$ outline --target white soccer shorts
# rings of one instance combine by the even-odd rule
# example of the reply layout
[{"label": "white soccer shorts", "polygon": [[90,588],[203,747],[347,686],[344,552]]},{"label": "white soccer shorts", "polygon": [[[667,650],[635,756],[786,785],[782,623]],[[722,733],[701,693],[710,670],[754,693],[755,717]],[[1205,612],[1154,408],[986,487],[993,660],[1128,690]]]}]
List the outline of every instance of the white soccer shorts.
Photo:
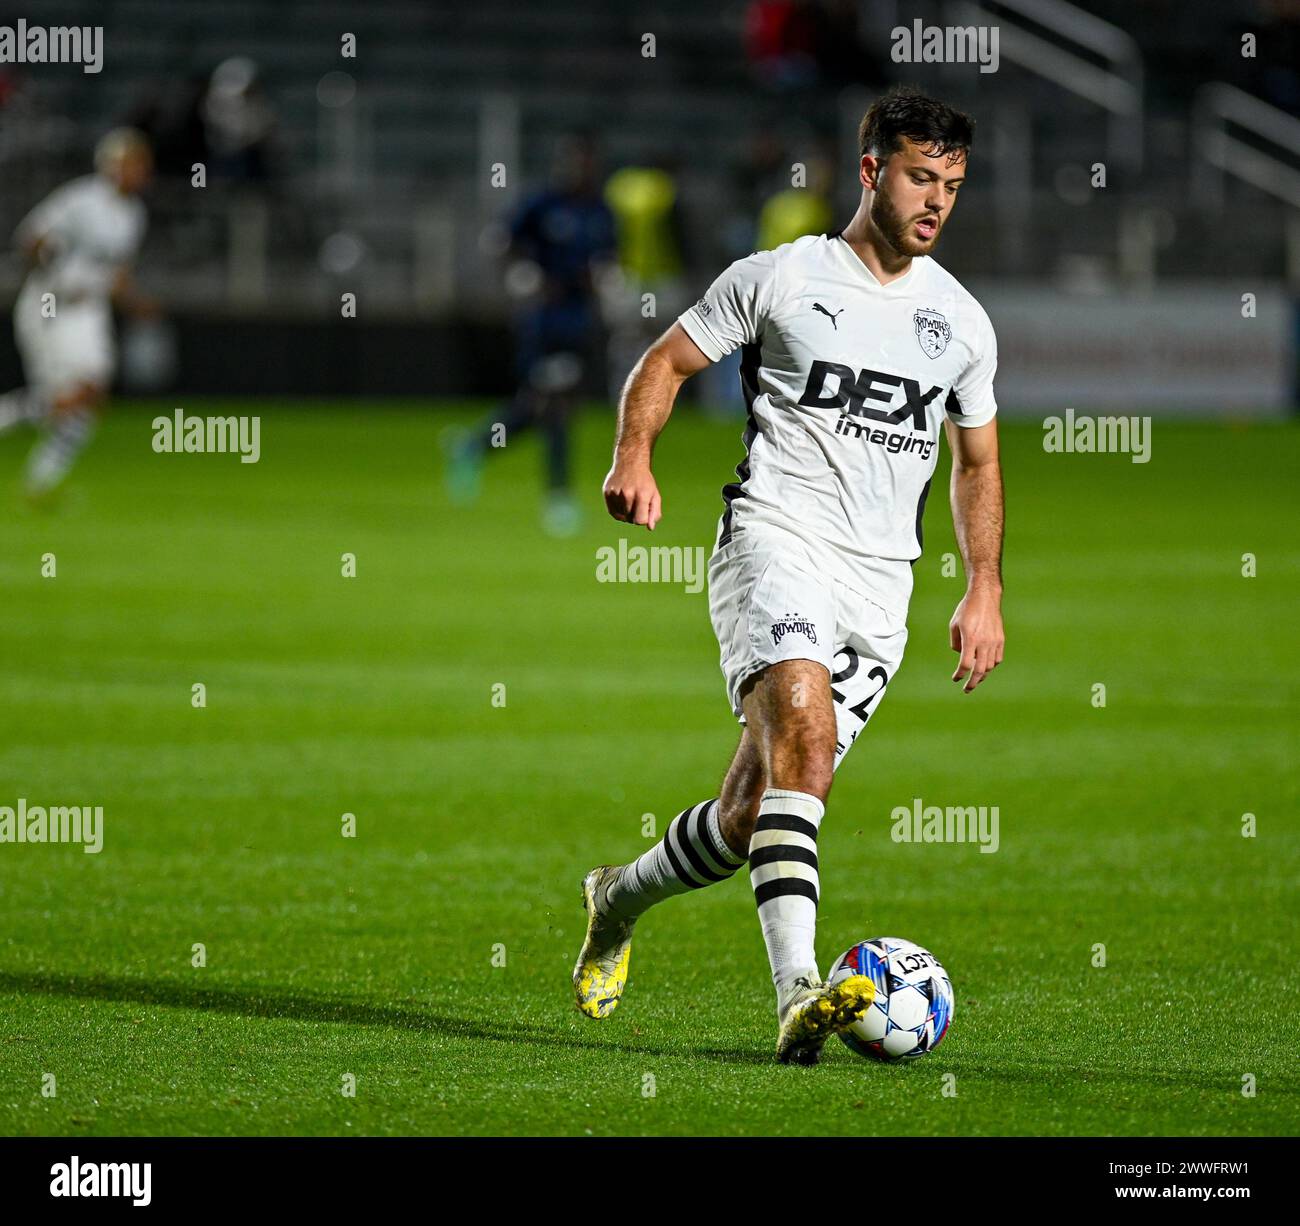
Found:
[{"label": "white soccer shorts", "polygon": [[744,723],[739,696],[746,679],[770,665],[795,658],[820,662],[830,673],[837,725],[836,769],[880,703],[902,660],[908,634],[905,621],[829,576],[816,571],[809,562],[770,544],[734,538],[714,554],[709,565],[709,610],[721,651],[721,666],[733,712]]},{"label": "white soccer shorts", "polygon": [[52,318],[41,318],[39,296],[24,291],[19,297],[14,310],[15,334],[28,385],[54,398],[84,382],[106,387],[111,381],[116,363],[116,349],[110,308],[107,302],[95,300],[77,303],[56,302],[56,315]]}]

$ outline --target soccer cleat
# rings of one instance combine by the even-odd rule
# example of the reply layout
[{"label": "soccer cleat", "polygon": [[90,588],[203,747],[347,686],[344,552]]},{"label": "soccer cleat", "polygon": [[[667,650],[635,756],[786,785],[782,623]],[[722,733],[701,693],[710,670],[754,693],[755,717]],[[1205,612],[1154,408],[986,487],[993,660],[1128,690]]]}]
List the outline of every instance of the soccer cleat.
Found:
[{"label": "soccer cleat", "polygon": [[601,866],[588,873],[582,882],[582,901],[588,915],[587,932],[573,975],[577,1007],[585,1015],[594,1019],[605,1018],[616,1008],[626,985],[630,955],[631,935],[635,920],[616,915],[605,905],[606,891],[620,869],[614,866]]},{"label": "soccer cleat", "polygon": [[544,531],[551,537],[563,539],[576,535],[581,528],[582,518],[579,506],[572,496],[563,492],[556,492],[549,495],[544,509],[542,522]]},{"label": "soccer cleat", "polygon": [[818,1062],[822,1046],[830,1035],[846,1029],[863,1015],[873,1002],[876,989],[870,978],[860,975],[852,975],[832,984],[803,982],[807,985],[782,1008],[776,1055],[781,1063],[812,1065]]},{"label": "soccer cleat", "polygon": [[442,433],[441,441],[445,454],[444,484],[449,501],[458,506],[468,506],[476,502],[480,494],[482,481],[483,456],[472,433],[465,431],[458,432],[449,430]]}]

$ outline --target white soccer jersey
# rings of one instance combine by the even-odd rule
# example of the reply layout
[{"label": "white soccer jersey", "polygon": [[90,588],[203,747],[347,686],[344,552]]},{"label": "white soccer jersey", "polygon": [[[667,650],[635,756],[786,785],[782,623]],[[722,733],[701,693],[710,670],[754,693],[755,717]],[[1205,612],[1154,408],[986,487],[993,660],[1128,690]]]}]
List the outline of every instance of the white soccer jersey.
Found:
[{"label": "white soccer jersey", "polygon": [[841,236],[809,236],[734,262],[678,321],[709,359],[716,361],[742,346],[742,382],[749,409],[745,457],[723,495],[726,507],[719,526],[719,547],[743,534],[755,539],[793,536],[812,562],[891,611],[905,614],[912,589],[911,563],[921,554],[921,517],[937,458],[943,414],[964,427],[983,425],[995,416],[996,340],[988,316],[972,296],[930,257],[915,258],[903,276],[882,286]]},{"label": "white soccer jersey", "polygon": [[121,195],[104,176],[90,175],[72,181],[55,190],[20,222],[17,233],[21,242],[41,237],[47,246],[45,262],[35,268],[29,278],[31,286],[76,300],[107,299],[118,269],[133,260],[143,238],[147,222],[146,210],[138,197]]}]

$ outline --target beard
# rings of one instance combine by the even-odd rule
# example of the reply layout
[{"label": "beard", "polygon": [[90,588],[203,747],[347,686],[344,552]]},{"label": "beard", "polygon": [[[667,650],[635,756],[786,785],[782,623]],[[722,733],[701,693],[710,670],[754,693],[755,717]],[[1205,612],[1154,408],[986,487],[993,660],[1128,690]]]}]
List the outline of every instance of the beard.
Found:
[{"label": "beard", "polygon": [[892,201],[885,193],[877,191],[873,198],[870,211],[871,220],[893,250],[908,258],[927,255],[935,248],[942,230],[942,223],[936,218],[936,231],[929,240],[920,239],[912,230],[919,217],[904,219],[895,208]]}]

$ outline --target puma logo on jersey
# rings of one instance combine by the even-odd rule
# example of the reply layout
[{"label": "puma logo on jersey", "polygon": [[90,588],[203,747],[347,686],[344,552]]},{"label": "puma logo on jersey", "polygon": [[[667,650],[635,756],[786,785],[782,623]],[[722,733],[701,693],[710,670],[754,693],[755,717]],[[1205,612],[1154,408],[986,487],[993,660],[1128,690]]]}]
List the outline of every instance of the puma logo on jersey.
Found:
[{"label": "puma logo on jersey", "polygon": [[843,313],[843,308],[833,314],[825,307],[820,304],[815,302],[812,310],[823,313],[832,323],[834,330],[838,331],[837,318],[838,314]]}]

